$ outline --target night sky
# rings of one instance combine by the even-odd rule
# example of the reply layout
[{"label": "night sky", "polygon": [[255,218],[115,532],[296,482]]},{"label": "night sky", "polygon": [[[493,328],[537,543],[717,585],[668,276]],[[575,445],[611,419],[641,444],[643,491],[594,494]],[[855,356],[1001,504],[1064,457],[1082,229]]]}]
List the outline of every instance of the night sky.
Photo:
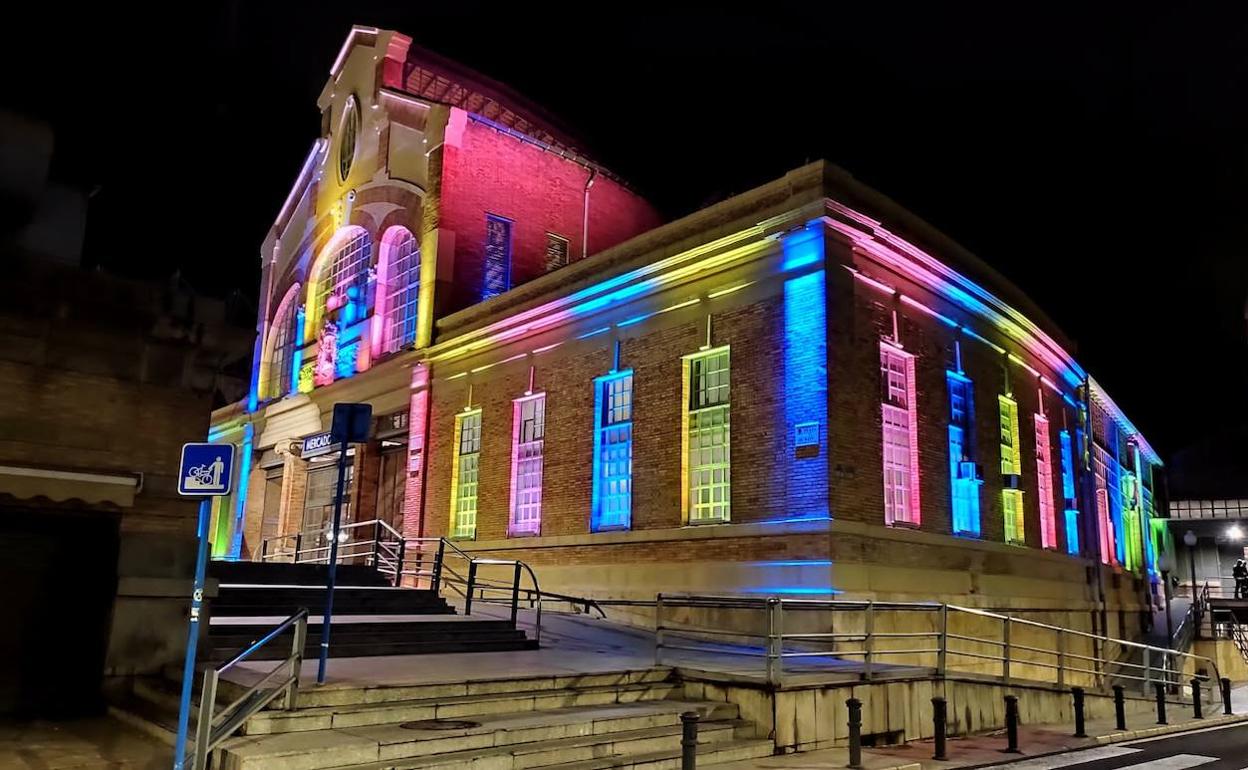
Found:
[{"label": "night sky", "polygon": [[24,27],[25,43],[6,49],[4,103],[51,120],[58,131],[55,177],[93,190],[85,259],[114,272],[160,278],[178,268],[204,293],[257,292],[259,246],[319,128],[315,97],[352,22],[398,28],[421,44],[513,86],[564,119],[597,157],[675,218],[820,157],[837,163],[949,234],[1025,289],[1078,344],[1078,359],[1100,380],[1163,455],[1244,419],[1248,366],[1244,311],[1248,282],[1248,28],[1241,18],[1139,4],[1059,15],[1051,5],[969,4],[762,4],[766,16],[711,10],[664,13],[629,4],[629,14],[588,19],[590,5],[477,4],[397,2],[343,2],[316,13],[308,3],[233,2],[127,18],[114,4],[86,13],[56,6],[58,16]]}]

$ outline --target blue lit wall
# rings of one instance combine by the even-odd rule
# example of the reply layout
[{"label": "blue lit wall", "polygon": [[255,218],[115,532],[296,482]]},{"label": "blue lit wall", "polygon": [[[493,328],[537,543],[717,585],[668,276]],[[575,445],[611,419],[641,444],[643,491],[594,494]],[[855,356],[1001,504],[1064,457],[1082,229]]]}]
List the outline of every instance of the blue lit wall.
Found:
[{"label": "blue lit wall", "polygon": [[[777,481],[784,485],[786,510],[775,512],[782,517],[827,516],[828,506],[827,336],[825,271],[823,267],[822,227],[811,226],[783,241],[783,268],[789,276],[784,285],[783,375],[776,384],[783,390],[776,397],[785,404],[785,473]],[[797,425],[817,425],[818,445],[798,448],[795,432]]]},{"label": "blue lit wall", "polygon": [[236,482],[235,495],[236,505],[231,542],[228,557],[229,561],[241,559],[243,528],[247,500],[248,486],[251,467],[254,429],[251,423],[247,423],[244,427],[244,435],[239,454],[239,472]]}]

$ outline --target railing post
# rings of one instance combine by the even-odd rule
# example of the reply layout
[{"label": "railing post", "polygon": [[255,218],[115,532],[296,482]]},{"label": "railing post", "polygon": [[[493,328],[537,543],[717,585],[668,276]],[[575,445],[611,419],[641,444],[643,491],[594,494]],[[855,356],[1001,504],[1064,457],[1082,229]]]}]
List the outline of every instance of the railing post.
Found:
[{"label": "railing post", "polygon": [[475,585],[477,566],[476,560],[469,561],[468,575],[465,596],[465,616],[470,615],[473,601],[473,593],[475,589]]},{"label": "railing post", "polygon": [[260,561],[263,562],[266,560],[267,556],[268,543],[269,543],[268,539],[263,539],[261,542],[260,557]]},{"label": "railing post", "polygon": [[858,770],[862,768],[861,745],[861,701],[851,697],[846,702],[848,713],[848,745],[849,759],[847,767],[853,770]]},{"label": "railing post", "polygon": [[864,616],[864,679],[868,681],[872,680],[872,665],[874,614],[874,601],[868,601]]},{"label": "railing post", "polygon": [[663,633],[664,631],[662,623],[663,599],[663,593],[658,593],[656,597],[655,616],[655,649],[654,653],[656,666],[662,666]]},{"label": "railing post", "polygon": [[208,751],[211,740],[211,729],[213,720],[218,680],[218,672],[214,669],[210,668],[204,672],[202,685],[201,700],[197,720],[194,754],[193,770],[204,770],[207,766]]},{"label": "railing post", "polygon": [[445,540],[439,537],[435,560],[432,571],[431,583],[431,587],[436,596],[440,591],[441,574],[445,552]]},{"label": "railing post", "polygon": [[1193,701],[1193,713],[1195,719],[1203,719],[1203,707],[1200,680],[1198,677],[1191,680],[1191,685]]},{"label": "railing post", "polygon": [[1123,685],[1113,685],[1115,716],[1117,730],[1126,730],[1124,690]]},{"label": "railing post", "polygon": [[1017,696],[1011,695],[1004,696],[1005,706],[1005,713],[1007,736],[1007,747],[1004,753],[1021,753],[1018,746],[1018,711]]},{"label": "railing post", "polygon": [[517,623],[518,615],[519,592],[521,577],[521,566],[518,561],[514,566],[513,585],[511,601],[511,623],[514,629]]},{"label": "railing post", "polygon": [[937,667],[937,675],[943,679],[947,674],[948,644],[948,605],[942,603],[940,607],[939,616],[939,633]]},{"label": "railing post", "polygon": [[1164,685],[1159,683],[1155,686],[1156,694],[1157,725],[1168,725],[1166,712],[1165,693]]},{"label": "railing post", "polygon": [[1147,696],[1151,677],[1151,650],[1147,648],[1142,649],[1143,657],[1143,679],[1142,686],[1144,695]]},{"label": "railing post", "polygon": [[680,718],[682,724],[681,753],[681,770],[696,770],[696,754],[698,742],[698,730],[699,714],[695,710],[681,713]]},{"label": "railing post", "polygon": [[1011,646],[1010,630],[1011,628],[1011,616],[1007,614],[1003,621],[1002,671],[1003,682],[1007,687],[1010,682],[1010,668]]},{"label": "railing post", "polygon": [[766,651],[766,673],[768,684],[778,685],[783,675],[783,602],[776,597],[768,597],[767,602],[767,621],[768,629]]},{"label": "railing post", "polygon": [[398,542],[396,561],[394,586],[399,588],[402,584],[403,570],[403,566],[406,555],[406,539],[400,538]]},{"label": "railing post", "polygon": [[295,546],[295,550],[293,556],[292,563],[299,563],[300,555],[302,550],[303,538],[303,532],[296,533]]},{"label": "railing post", "polygon": [[1084,688],[1076,686],[1071,688],[1072,693],[1075,724],[1075,730],[1074,737],[1082,738],[1087,737],[1085,729],[1084,692]]},{"label": "railing post", "polygon": [[1232,715],[1231,688],[1231,679],[1223,677],[1220,680],[1221,695],[1223,703],[1224,715]]},{"label": "railing post", "polygon": [[946,748],[947,714],[947,704],[945,698],[940,696],[935,696],[931,698],[933,714],[934,740],[934,760],[943,761],[948,759]]},{"label": "railing post", "polygon": [[379,568],[380,542],[381,527],[380,520],[375,520],[374,525],[374,533],[372,549],[372,565],[375,570]]},{"label": "railing post", "polygon": [[307,616],[305,615],[296,622],[293,635],[291,658],[291,682],[288,687],[285,700],[285,707],[287,711],[295,711],[297,704],[298,686],[306,643],[307,621]]},{"label": "railing post", "polygon": [[1063,629],[1059,628],[1057,632],[1057,686],[1061,689],[1065,687],[1065,664],[1067,640]]}]

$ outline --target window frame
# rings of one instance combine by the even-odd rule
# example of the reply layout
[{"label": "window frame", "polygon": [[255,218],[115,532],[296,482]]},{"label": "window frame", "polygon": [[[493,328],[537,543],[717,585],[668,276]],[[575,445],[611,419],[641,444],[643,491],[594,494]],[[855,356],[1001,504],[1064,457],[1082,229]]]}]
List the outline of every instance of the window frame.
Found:
[{"label": "window frame", "polygon": [[1057,521],[1053,480],[1050,422],[1044,414],[1037,412],[1033,417],[1036,441],[1036,462],[1038,503],[1040,512],[1041,538],[1042,547],[1046,549],[1057,549]]},{"label": "window frame", "polygon": [[[480,457],[482,430],[482,408],[477,407],[464,410],[455,415],[452,449],[453,453],[451,477],[450,516],[449,537],[456,540],[471,540],[476,538],[479,507]],[[472,433],[466,439],[464,434],[465,424]],[[465,508],[462,504],[471,499],[471,508]],[[470,524],[462,523],[465,518],[471,518]],[[465,451],[466,447],[472,451]]]},{"label": "window frame", "polygon": [[[546,393],[541,392],[526,395],[513,400],[513,423],[508,536],[526,535],[530,536],[539,535],[541,530],[544,459],[544,444]],[[531,409],[533,414],[526,416],[525,412]]]},{"label": "window frame", "polygon": [[[631,529],[633,423],[635,378],[633,369],[627,369],[595,378],[595,409],[593,475],[591,499],[591,532]],[[626,383],[627,387],[621,390],[627,394],[627,405],[622,407],[611,391],[612,385]],[[622,463],[628,465],[625,473],[612,472]],[[623,503],[617,511],[611,503],[622,499]],[[627,409],[627,415],[620,414],[621,409]],[[622,509],[622,516],[616,517]]]},{"label": "window frame", "polygon": [[[723,524],[731,521],[731,361],[730,346],[725,345],[682,356],[682,519],[685,525]],[[723,368],[708,370],[700,367],[701,363],[723,356]],[[695,451],[702,456],[709,454],[712,459],[707,462],[694,462]],[[703,490],[709,494],[710,500],[699,502]],[[722,448],[722,460],[714,459],[718,448]],[[717,490],[723,490],[719,500],[715,499]],[[701,513],[708,510],[712,512],[709,516]]]},{"label": "window frame", "polygon": [[[514,219],[491,213],[486,213],[486,225],[485,238],[482,252],[481,299],[485,300],[504,293],[512,287],[512,274],[514,243]],[[494,224],[505,227],[506,236],[501,257],[501,264],[498,269],[501,273],[501,286],[491,287],[491,231]]]},{"label": "window frame", "polygon": [[[879,346],[881,405],[881,454],[884,501],[884,521],[887,526],[919,527],[921,523],[920,476],[918,453],[918,427],[915,355],[887,340],[881,340]],[[899,369],[893,366],[893,359],[901,363]],[[904,444],[897,439],[905,438]]]}]

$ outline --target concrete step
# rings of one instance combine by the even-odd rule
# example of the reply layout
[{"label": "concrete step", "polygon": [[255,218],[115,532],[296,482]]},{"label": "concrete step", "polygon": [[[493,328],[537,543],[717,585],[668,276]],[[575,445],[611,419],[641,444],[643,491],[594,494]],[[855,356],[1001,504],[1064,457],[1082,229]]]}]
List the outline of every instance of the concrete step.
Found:
[{"label": "concrete step", "polygon": [[[458,745],[489,742],[499,731],[441,739],[430,745],[397,726],[319,731],[309,733],[242,737],[223,744],[218,755],[220,770],[320,770],[381,762],[404,768],[437,768],[441,770],[527,770],[609,757],[679,751],[681,732],[679,724],[586,735],[449,750]],[[732,742],[739,724],[735,720],[700,724],[699,743]],[[508,731],[502,731],[503,738],[510,738]]]},{"label": "concrete step", "polygon": [[[295,584],[325,587],[328,577],[328,565],[306,563],[294,564],[278,562],[213,561],[208,564],[208,574],[222,583],[238,584],[236,583]],[[336,571],[336,585],[341,586],[391,586],[391,578],[366,565],[340,564]]]},{"label": "concrete step", "polygon": [[[313,614],[322,613],[326,594],[323,586],[247,584],[222,584],[211,604],[212,616],[219,617],[270,615],[287,616],[300,607],[306,608]],[[334,603],[337,614],[450,614],[455,611],[443,598],[431,591],[418,589],[368,586],[336,588]]]},{"label": "concrete step", "polygon": [[479,719],[487,715],[509,714],[669,700],[682,692],[681,685],[665,682],[642,682],[634,684],[523,692],[486,693],[407,700],[366,701],[317,707],[308,702],[334,692],[322,690],[301,691],[298,698],[299,708],[294,711],[270,709],[254,715],[246,727],[247,734],[281,733],[371,726],[432,719]]},{"label": "concrete step", "polygon": [[[364,703],[373,704],[435,699],[443,699],[474,695],[499,695],[520,693],[529,696],[546,692],[632,685],[668,683],[672,676],[671,668],[658,667],[583,674],[520,676],[491,679],[396,685],[382,684],[363,686],[329,684],[323,687],[302,687],[298,696],[299,709],[317,706],[344,706]],[[218,686],[221,698],[231,700],[242,694],[245,687],[224,678]],[[171,670],[169,678],[180,677],[180,671]]]},{"label": "concrete step", "polygon": [[[454,615],[335,615],[330,653],[335,657],[348,657],[532,649],[537,646],[522,630],[514,629],[508,621],[482,620]],[[280,620],[242,617],[242,618],[212,618],[205,657],[209,660],[223,660],[265,634]],[[318,655],[322,624],[319,615],[310,618],[304,654],[309,659]],[[289,655],[289,642],[279,641],[260,650],[252,656],[252,660],[279,660]]]},{"label": "concrete step", "polygon": [[[579,761],[553,766],[551,770],[610,770],[616,768],[639,770],[680,770],[682,764],[681,751],[677,749],[628,756],[612,756]],[[775,753],[774,741],[768,739],[736,739],[729,741],[701,744],[697,748],[697,765],[706,765],[742,761],[771,756]],[[404,764],[382,765],[388,770],[407,770],[408,766]]]}]

